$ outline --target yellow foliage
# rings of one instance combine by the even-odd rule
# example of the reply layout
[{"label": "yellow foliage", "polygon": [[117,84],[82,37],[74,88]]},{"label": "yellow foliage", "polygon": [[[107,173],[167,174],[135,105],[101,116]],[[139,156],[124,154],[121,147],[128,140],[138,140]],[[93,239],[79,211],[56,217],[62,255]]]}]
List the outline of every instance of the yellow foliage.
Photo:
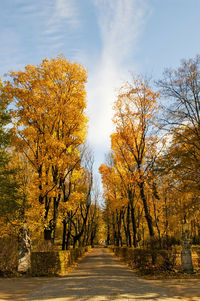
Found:
[{"label": "yellow foliage", "polygon": [[[85,86],[87,79],[86,71],[81,65],[67,61],[62,55],[56,58],[43,60],[41,64],[37,66],[30,65],[26,66],[24,71],[13,72],[9,72],[10,80],[5,82],[2,91],[2,99],[15,105],[12,112],[13,122],[13,127],[12,131],[13,137],[12,143],[16,153],[23,154],[28,161],[28,167],[29,179],[25,186],[21,185],[21,190],[25,189],[24,193],[26,200],[26,217],[29,221],[30,230],[32,230],[32,226],[36,228],[47,226],[53,214],[53,198],[57,198],[58,202],[63,200],[64,196],[64,185],[66,185],[73,170],[77,169],[71,177],[71,182],[77,182],[82,176],[83,171],[80,171],[80,145],[83,144],[86,138],[88,120],[85,114],[86,102],[86,95]],[[71,202],[78,202],[81,192],[71,196]],[[48,218],[44,216],[47,212],[47,202],[49,205]]]}]

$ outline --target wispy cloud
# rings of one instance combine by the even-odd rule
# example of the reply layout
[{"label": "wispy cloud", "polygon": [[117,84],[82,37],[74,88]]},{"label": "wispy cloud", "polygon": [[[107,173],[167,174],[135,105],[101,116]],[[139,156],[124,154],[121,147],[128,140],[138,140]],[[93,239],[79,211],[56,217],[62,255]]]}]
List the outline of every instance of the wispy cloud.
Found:
[{"label": "wispy cloud", "polygon": [[46,17],[46,28],[45,33],[50,34],[55,33],[61,30],[69,30],[69,28],[73,30],[78,28],[80,25],[80,20],[79,16],[78,5],[76,5],[76,1],[66,0],[55,0],[55,1],[49,3],[49,12]]},{"label": "wispy cloud", "polygon": [[41,13],[42,17],[41,22],[41,42],[43,45],[47,43],[47,44],[52,45],[53,48],[57,49],[62,48],[65,42],[75,35],[75,31],[79,29],[80,25],[79,8],[77,4],[77,0],[72,1],[70,0],[43,0],[37,5],[41,6]]},{"label": "wispy cloud", "polygon": [[[40,0],[7,0],[3,8],[0,12],[1,22],[3,29],[0,33],[1,43],[0,51],[2,62],[0,69],[0,74],[2,74],[10,69],[17,70],[27,64],[37,64],[45,57],[52,57],[59,53],[63,53],[67,55],[67,59],[73,59],[85,65],[88,71],[88,83],[87,87],[88,95],[88,113],[90,121],[89,136],[89,142],[96,151],[97,156],[102,160],[103,154],[109,147],[109,136],[112,130],[112,119],[113,113],[112,108],[116,95],[116,89],[120,87],[123,81],[127,80],[128,72],[136,68],[135,66],[134,55],[138,47],[138,41],[147,18],[148,12],[146,4],[147,0]],[[99,32],[96,32],[98,23]],[[94,15],[98,17],[96,21]]]},{"label": "wispy cloud", "polygon": [[[1,7],[0,15],[1,19],[0,23],[3,29],[0,33],[1,43],[0,51],[2,63],[0,69],[1,75],[11,69],[16,69],[23,68],[24,65],[32,63],[38,63],[45,57],[54,56],[65,51],[65,46],[72,45],[78,34],[80,23],[79,9],[78,0],[27,0],[7,0],[5,4]],[[68,46],[68,54],[71,49]]]},{"label": "wispy cloud", "polygon": [[78,6],[75,3],[75,1],[72,2],[71,0],[56,0],[55,3],[55,17],[59,19],[63,19],[67,20],[70,25],[74,27],[80,25],[79,18]]},{"label": "wispy cloud", "polygon": [[113,103],[116,97],[116,89],[121,87],[123,81],[127,80],[128,72],[132,68],[134,67],[134,55],[138,47],[138,38],[142,31],[144,25],[144,21],[147,14],[146,0],[93,0],[93,3],[96,7],[98,11],[98,21],[101,34],[102,44],[102,49],[98,64],[89,72],[88,96],[89,100],[89,113],[91,118],[89,132],[89,141],[97,147],[105,150],[109,148],[109,137],[112,131],[113,126],[112,123],[113,111],[112,109]]},{"label": "wispy cloud", "polygon": [[123,60],[126,55],[136,47],[136,40],[141,32],[142,26],[145,20],[144,16],[146,13],[146,8],[145,1],[141,0],[140,1],[136,0],[94,0],[94,2],[97,7],[99,11],[99,24],[101,32],[103,45],[103,49],[106,56],[113,56],[118,59]]}]

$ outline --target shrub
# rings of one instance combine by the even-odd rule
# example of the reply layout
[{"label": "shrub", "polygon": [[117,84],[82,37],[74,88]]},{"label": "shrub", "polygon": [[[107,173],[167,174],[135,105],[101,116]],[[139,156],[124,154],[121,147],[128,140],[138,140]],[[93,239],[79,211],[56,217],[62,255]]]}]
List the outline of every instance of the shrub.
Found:
[{"label": "shrub", "polygon": [[192,249],[193,256],[193,260],[194,268],[196,269],[200,269],[200,246],[192,246],[191,250]]},{"label": "shrub", "polygon": [[1,238],[0,241],[0,276],[11,276],[17,274],[18,258],[18,243],[16,238],[14,237],[11,237],[7,238]]},{"label": "shrub", "polygon": [[176,248],[171,248],[173,249],[164,250],[160,250],[159,249],[158,254],[160,258],[161,259],[157,262],[158,268],[162,270],[173,271],[175,269],[177,262],[177,253]]},{"label": "shrub", "polygon": [[31,273],[33,276],[58,275],[65,275],[67,272],[70,265],[71,265],[89,249],[88,247],[83,247],[85,248],[79,248],[62,251],[39,252],[32,252],[31,255]]},{"label": "shrub", "polygon": [[129,248],[111,247],[116,256],[121,257],[123,261],[125,261],[132,268],[136,268],[144,272],[150,272],[154,270],[159,270],[170,271],[174,270],[177,263],[177,252],[176,248],[172,248],[167,250],[159,250],[143,249],[135,248],[137,249]]}]

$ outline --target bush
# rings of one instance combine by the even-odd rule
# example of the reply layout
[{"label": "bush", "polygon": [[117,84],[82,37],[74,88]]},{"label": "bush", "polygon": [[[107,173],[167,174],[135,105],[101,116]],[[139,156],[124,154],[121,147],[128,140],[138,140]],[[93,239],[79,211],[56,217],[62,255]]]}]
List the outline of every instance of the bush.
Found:
[{"label": "bush", "polygon": [[124,248],[116,247],[111,247],[112,251],[114,252],[116,256],[120,257],[124,261],[132,268],[136,268],[144,272],[153,271],[153,270],[170,271],[174,270],[176,266],[177,262],[177,252],[176,248],[172,248],[167,250],[159,250],[141,249],[137,248],[135,249],[123,247]]},{"label": "bush", "polygon": [[171,271],[175,271],[174,270],[177,264],[177,253],[176,248],[171,248],[173,249],[164,250],[160,250],[159,249],[158,254],[160,258],[160,259],[157,264],[161,270]]},{"label": "bush", "polygon": [[60,249],[61,248],[57,249],[59,248],[57,247],[52,243],[50,242],[52,241],[39,240],[38,242],[37,240],[37,245],[33,246],[35,245],[32,246],[33,250],[33,252],[48,252],[59,251]]},{"label": "bush", "polygon": [[193,259],[193,264],[195,269],[199,270],[200,268],[200,246],[195,246],[197,245],[191,247],[192,251],[193,257],[192,255]]},{"label": "bush", "polygon": [[10,238],[1,238],[0,241],[0,276],[10,276],[15,275],[17,274],[18,258],[18,244],[17,239],[13,237],[8,237]]},{"label": "bush", "polygon": [[31,274],[34,276],[57,275],[65,272],[65,268],[69,267],[68,266],[70,251],[58,251],[56,252],[32,252],[31,255]]},{"label": "bush", "polygon": [[83,247],[85,248],[79,248],[62,251],[39,252],[32,252],[31,255],[31,274],[34,276],[38,276],[59,275],[65,275],[67,272],[70,265],[71,265],[89,249],[88,247]]}]

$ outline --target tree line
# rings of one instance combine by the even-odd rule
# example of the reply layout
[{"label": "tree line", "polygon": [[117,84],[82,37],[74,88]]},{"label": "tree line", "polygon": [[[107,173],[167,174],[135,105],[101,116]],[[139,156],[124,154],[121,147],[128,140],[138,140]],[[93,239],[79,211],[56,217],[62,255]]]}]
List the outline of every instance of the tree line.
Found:
[{"label": "tree line", "polygon": [[164,71],[162,79],[153,84],[142,76],[135,77],[120,88],[118,96],[114,104],[114,112],[113,121],[115,129],[111,136],[111,151],[107,156],[106,162],[99,167],[102,178],[105,205],[103,211],[98,205],[99,194],[95,187],[93,171],[93,154],[86,144],[88,118],[85,113],[86,105],[86,96],[85,85],[87,81],[87,74],[83,66],[67,61],[62,55],[56,58],[43,60],[38,66],[27,65],[24,71],[8,72],[8,80],[0,83],[0,215],[1,240],[12,236],[19,240],[24,228],[28,229],[33,245],[39,249],[42,243],[51,247],[58,244],[63,250],[78,246],[93,245],[104,238],[106,243],[118,246],[126,245],[132,247],[146,246],[164,248],[174,243],[180,243],[184,228],[187,226],[192,242],[200,244],[199,200],[200,134],[200,58],[198,54],[195,58],[182,61],[179,68]]},{"label": "tree line", "polygon": [[189,233],[189,237],[194,244],[200,244],[200,214],[199,210],[200,198],[200,179],[199,175],[200,169],[200,95],[200,56],[198,55],[193,59],[181,61],[180,67],[176,69],[168,69],[164,71],[162,79],[152,83],[142,76],[134,77],[132,81],[122,86],[114,105],[114,113],[113,120],[115,129],[111,136],[111,151],[107,156],[106,163],[101,165],[99,169],[101,173],[106,203],[104,213],[107,235],[107,244],[113,244],[117,246],[126,245],[130,247],[149,246],[153,248],[167,248],[173,244],[180,244],[185,228]]}]

